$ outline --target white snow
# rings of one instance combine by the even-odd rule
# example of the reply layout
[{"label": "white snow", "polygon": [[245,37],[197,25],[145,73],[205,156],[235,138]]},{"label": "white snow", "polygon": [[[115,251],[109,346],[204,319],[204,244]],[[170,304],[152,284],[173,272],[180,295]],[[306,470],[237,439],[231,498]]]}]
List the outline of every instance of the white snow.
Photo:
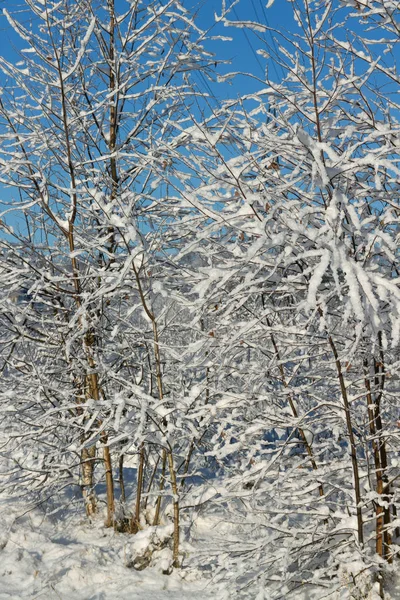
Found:
[{"label": "white snow", "polygon": [[147,548],[152,541],[156,544],[171,533],[171,526],[151,528],[134,535],[118,533],[104,527],[100,517],[91,525],[79,512],[64,518],[47,517],[39,508],[23,516],[24,505],[9,504],[4,498],[0,503],[1,518],[0,523],[0,600],[39,599],[72,600],[205,600],[212,597],[205,588],[209,581],[200,578],[194,579],[189,568],[172,571],[170,575],[163,574],[170,566],[171,552],[167,547],[153,553],[152,566],[140,571],[128,566],[134,557]]}]

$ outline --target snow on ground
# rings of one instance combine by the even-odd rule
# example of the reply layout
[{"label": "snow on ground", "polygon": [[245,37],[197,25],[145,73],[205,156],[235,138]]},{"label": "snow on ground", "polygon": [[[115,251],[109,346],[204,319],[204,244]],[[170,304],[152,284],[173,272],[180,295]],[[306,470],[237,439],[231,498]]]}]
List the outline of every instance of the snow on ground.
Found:
[{"label": "snow on ground", "polygon": [[[228,586],[227,578],[236,576],[233,564],[224,563],[223,553],[240,538],[243,544],[243,532],[235,524],[214,511],[198,511],[182,517],[182,542],[183,562],[181,570],[170,570],[171,551],[166,541],[171,539],[172,524],[148,528],[135,535],[119,533],[103,526],[104,515],[99,514],[91,524],[82,514],[82,505],[73,503],[52,516],[39,507],[27,512],[27,504],[0,496],[0,600],[228,600],[255,599],[254,593],[248,593],[246,582],[235,589]],[[331,590],[308,586],[289,595],[288,600],[355,600],[375,600],[379,597],[372,590],[366,595],[352,595],[350,588],[342,587],[336,592],[333,584]],[[386,583],[386,600],[400,600],[400,578],[394,569]],[[269,591],[267,586],[257,599],[285,598],[274,585]],[[138,571],[143,565],[140,560],[149,547],[153,549],[150,566]]]},{"label": "snow on ground", "polygon": [[153,554],[152,566],[138,571],[128,565],[139,551],[146,546],[150,535],[161,537],[168,532],[168,526],[155,531],[141,532],[136,536],[118,533],[104,527],[100,517],[91,525],[77,513],[60,519],[48,518],[40,508],[21,516],[24,508],[0,499],[0,600],[38,599],[63,600],[204,600],[213,597],[209,580],[203,578],[189,567],[190,546],[183,541],[183,549],[186,555],[182,569],[173,571],[170,575],[163,574],[169,564],[170,550],[166,547]]}]

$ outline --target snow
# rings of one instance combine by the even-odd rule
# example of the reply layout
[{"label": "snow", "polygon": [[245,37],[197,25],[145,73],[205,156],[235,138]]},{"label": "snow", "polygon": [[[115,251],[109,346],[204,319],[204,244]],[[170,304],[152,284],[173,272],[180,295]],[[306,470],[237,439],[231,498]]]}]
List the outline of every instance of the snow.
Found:
[{"label": "snow", "polygon": [[63,73],[63,78],[65,82],[76,70],[81,62],[85,52],[86,48],[94,29],[96,22],[96,18],[97,17],[93,16],[90,23],[86,33],[84,37],[81,42],[81,45],[79,50],[74,64],[68,72]]},{"label": "snow", "polygon": [[329,265],[330,259],[330,254],[328,251],[324,251],[321,257],[320,263],[314,270],[312,277],[309,283],[308,295],[307,300],[307,304],[310,309],[314,309],[317,299],[317,294],[318,288],[322,281],[322,279]]},{"label": "snow", "polygon": [[[269,81],[268,69],[258,91],[211,106],[199,87],[193,92],[189,73],[211,68],[214,56],[201,48],[207,39],[176,0],[154,7],[142,0],[142,18],[137,26],[135,1],[117,18],[115,56],[117,86],[109,90],[109,58],[100,31],[112,45],[112,25],[103,9],[96,17],[77,11],[66,18],[62,6],[27,2],[57,33],[49,45],[45,25],[28,30],[4,13],[25,44],[25,60],[12,64],[0,57],[2,72],[10,78],[12,94],[3,94],[3,156],[0,160],[0,180],[22,194],[9,208],[32,225],[32,233],[21,227],[2,245],[4,297],[0,349],[4,374],[0,407],[1,482],[13,500],[0,488],[0,598],[128,599],[305,600],[380,599],[377,575],[384,572],[386,600],[400,598],[396,538],[393,534],[394,566],[376,553],[377,506],[397,501],[396,493],[379,493],[373,440],[379,440],[379,455],[389,463],[385,475],[397,484],[400,311],[398,109],[391,93],[385,103],[385,81],[399,81],[395,70],[369,55],[367,43],[335,41],[336,22],[328,20],[330,7],[321,3],[307,16],[296,4],[294,17],[303,30],[285,38],[265,25],[226,19],[240,1],[222,2],[221,23],[271,34],[276,52],[257,54],[271,63],[278,52],[283,76]],[[111,449],[119,532],[104,526],[106,501],[105,444]],[[91,448],[99,513],[89,522],[77,484],[89,463]],[[180,568],[173,567],[173,504],[180,500]],[[110,106],[118,97],[118,149],[110,152]],[[134,534],[126,534],[142,469],[144,480]],[[65,97],[54,77],[54,56],[60,56]],[[127,503],[119,503],[122,486],[117,468],[123,456]],[[154,527],[155,498],[161,497],[161,524]],[[311,37],[315,39],[319,69],[309,51]],[[63,111],[67,128],[63,132],[54,123]],[[109,174],[114,158],[119,182]],[[382,420],[368,421],[382,406]],[[215,74],[220,82],[234,75]],[[77,179],[72,185],[70,159]],[[72,152],[63,156],[68,139]],[[32,498],[44,501],[33,509]]]},{"label": "snow", "polygon": [[0,600],[7,600],[43,598],[69,600],[205,600],[213,597],[205,588],[209,581],[200,578],[194,579],[189,568],[174,571],[168,575],[162,573],[169,570],[171,551],[167,548],[161,549],[153,559],[154,565],[141,571],[129,566],[133,557],[149,547],[150,542],[156,544],[171,534],[171,526],[151,528],[134,535],[118,533],[104,527],[100,518],[91,524],[78,513],[61,519],[46,516],[39,508],[21,517],[23,506],[10,505],[4,498],[0,503],[1,518],[0,553]]}]

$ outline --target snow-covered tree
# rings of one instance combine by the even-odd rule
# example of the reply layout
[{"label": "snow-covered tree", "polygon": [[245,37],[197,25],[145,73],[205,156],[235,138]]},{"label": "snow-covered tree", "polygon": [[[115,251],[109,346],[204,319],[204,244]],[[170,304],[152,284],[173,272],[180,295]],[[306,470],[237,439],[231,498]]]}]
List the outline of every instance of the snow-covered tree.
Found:
[{"label": "snow-covered tree", "polygon": [[[224,157],[215,177],[222,176],[231,195],[222,212],[227,216],[219,238],[209,238],[207,253],[211,272],[201,290],[203,306],[214,306],[213,322],[214,358],[211,395],[216,402],[210,417],[219,424],[214,439],[214,456],[225,465],[225,492],[214,500],[222,508],[233,495],[241,501],[230,506],[237,512],[237,524],[254,533],[253,543],[241,547],[235,538],[230,555],[237,585],[248,586],[253,580],[252,597],[257,587],[270,598],[302,597],[300,588],[308,585],[317,599],[325,588],[335,594],[368,592],[383,597],[384,579],[398,547],[394,543],[398,499],[392,485],[397,476],[398,427],[395,394],[397,377],[399,305],[398,272],[398,107],[394,99],[387,102],[384,85],[392,85],[395,67],[366,49],[376,43],[389,50],[396,41],[388,16],[393,8],[350,11],[347,6],[309,1],[292,4],[299,30],[295,34],[273,31],[261,23],[235,22],[229,7],[222,7],[225,24],[252,27],[258,32],[269,32],[276,39],[260,52],[274,58],[285,74],[279,82],[267,70],[266,88],[242,100],[241,150],[232,159]],[[373,40],[370,25],[378,21],[390,27],[393,39]],[[344,42],[344,31],[360,32]],[[366,30],[362,32],[353,20],[361,18]],[[224,248],[214,261],[216,246]]]},{"label": "snow-covered tree", "polygon": [[[62,484],[78,485],[77,468],[81,464],[80,480],[89,516],[96,512],[95,484],[104,476],[107,493],[107,525],[115,524],[114,458],[119,460],[122,505],[127,502],[123,470],[125,454],[130,453],[137,457],[136,509],[126,509],[120,520],[133,531],[143,526],[142,508],[156,484],[159,489],[154,521],[157,525],[164,487],[170,488],[174,506],[174,562],[178,563],[179,519],[178,460],[188,469],[187,458],[193,435],[180,431],[178,414],[186,410],[184,396],[186,363],[174,370],[180,356],[174,346],[197,336],[185,298],[179,294],[186,277],[173,261],[179,237],[184,235],[185,221],[193,219],[191,199],[196,160],[192,158],[199,136],[183,134],[189,126],[195,130],[194,112],[202,119],[202,98],[193,75],[211,76],[216,59],[202,48],[206,37],[179,2],[133,2],[120,15],[112,2],[27,2],[34,24],[31,28],[6,12],[7,19],[22,40],[21,61],[13,64],[1,57],[0,67],[8,82],[1,99],[1,181],[13,190],[3,212],[2,326],[6,336],[3,346],[3,412],[8,434],[8,454],[16,465],[12,470],[13,483],[22,475],[26,489],[45,494],[58,493]],[[177,240],[172,224],[178,220],[183,223]],[[105,468],[95,471],[96,462],[103,462]],[[8,215],[17,215],[17,226]]]},{"label": "snow-covered tree", "polygon": [[218,543],[211,570],[221,598],[382,598],[398,552],[398,398],[400,298],[398,264],[399,198],[399,137],[396,60],[398,8],[396,2],[292,2],[296,32],[274,31],[266,23],[238,22],[235,6],[223,2],[217,23],[254,31],[267,69],[260,91],[210,107],[198,84],[198,75],[213,77],[216,58],[206,51],[207,37],[179,2],[131,2],[121,14],[113,2],[26,2],[35,19],[31,28],[6,15],[23,41],[20,63],[0,59],[0,68],[9,81],[0,99],[0,181],[13,191],[1,214],[1,429],[6,441],[1,454],[7,462],[7,489],[24,490],[35,502],[81,486],[89,516],[105,501],[108,526],[131,533],[172,520],[173,553],[168,567],[179,564],[180,512],[207,510],[230,529],[230,538]]}]

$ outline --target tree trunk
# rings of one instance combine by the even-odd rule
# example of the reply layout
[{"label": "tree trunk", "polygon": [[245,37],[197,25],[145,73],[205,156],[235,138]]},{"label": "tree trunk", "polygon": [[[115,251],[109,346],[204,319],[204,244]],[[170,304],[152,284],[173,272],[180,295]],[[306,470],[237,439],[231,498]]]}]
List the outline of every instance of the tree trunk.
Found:
[{"label": "tree trunk", "polygon": [[83,497],[84,497],[86,512],[89,517],[93,515],[96,512],[97,506],[94,490],[93,482],[94,462],[96,455],[96,450],[94,444],[88,448],[84,448],[81,453],[81,459],[82,481],[81,485]]}]

